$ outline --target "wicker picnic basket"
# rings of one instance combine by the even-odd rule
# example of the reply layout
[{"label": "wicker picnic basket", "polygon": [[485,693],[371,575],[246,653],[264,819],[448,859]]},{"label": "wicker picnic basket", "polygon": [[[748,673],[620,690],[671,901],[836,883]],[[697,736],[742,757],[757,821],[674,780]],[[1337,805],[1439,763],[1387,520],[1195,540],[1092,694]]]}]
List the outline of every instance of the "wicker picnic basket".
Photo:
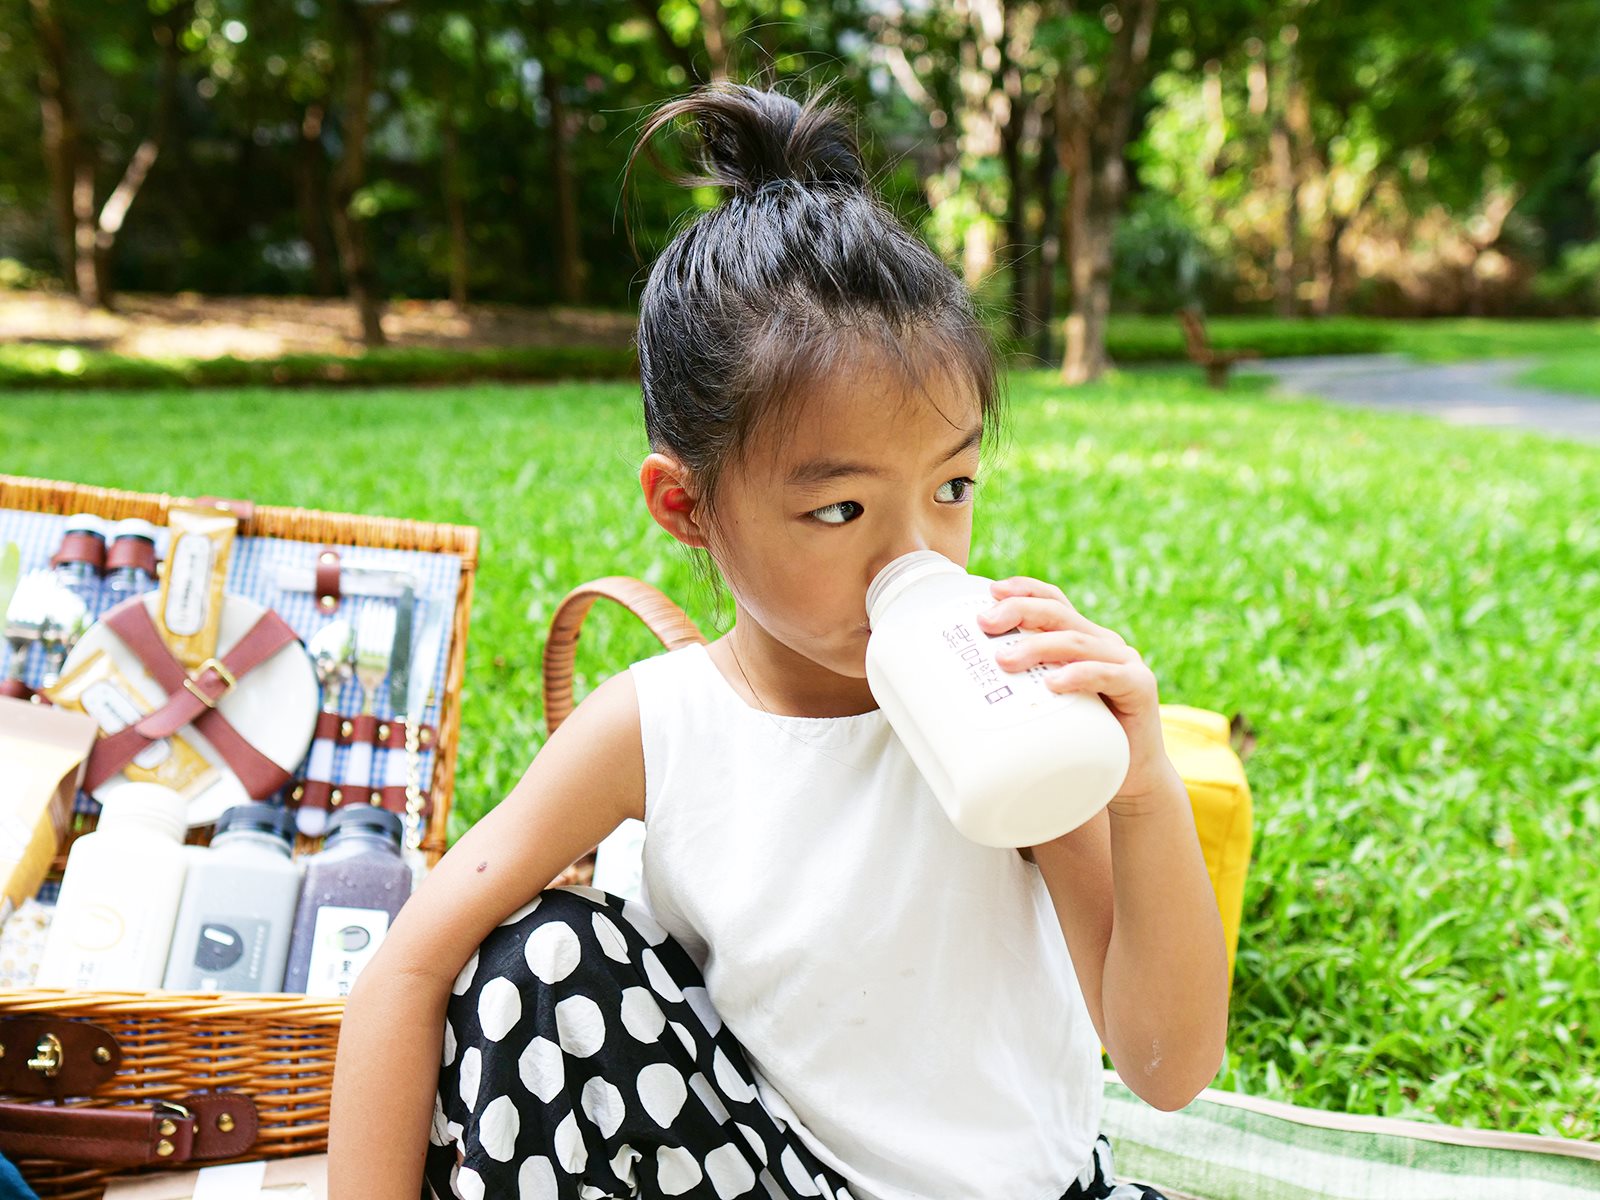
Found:
[{"label": "wicker picnic basket", "polygon": [[[344,1001],[285,994],[71,991],[56,989],[0,990],[0,1128],[54,1139],[51,1159],[16,1157],[18,1167],[42,1200],[100,1200],[108,1178],[147,1170],[313,1153],[326,1150],[332,1077]],[[468,621],[478,558],[477,528],[227,501],[240,520],[240,536],[268,536],[325,546],[406,549],[456,555],[461,563],[429,790],[432,804],[421,847],[431,866],[445,851],[457,752]],[[0,475],[0,508],[59,514],[87,512],[114,519],[136,516],[164,526],[170,506],[186,498]],[[28,1065],[46,1034],[59,1040],[61,1067],[50,1081]],[[80,814],[73,838],[91,830],[94,818]],[[300,853],[316,844],[301,838]]]}]

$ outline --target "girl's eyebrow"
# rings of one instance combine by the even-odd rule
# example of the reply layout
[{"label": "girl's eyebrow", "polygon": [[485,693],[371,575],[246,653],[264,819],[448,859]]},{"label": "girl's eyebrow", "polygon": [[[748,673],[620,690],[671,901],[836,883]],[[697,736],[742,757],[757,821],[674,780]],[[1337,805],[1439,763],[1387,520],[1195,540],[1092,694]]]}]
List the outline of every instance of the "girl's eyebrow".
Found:
[{"label": "girl's eyebrow", "polygon": [[[819,485],[839,479],[859,476],[889,478],[889,472],[871,465],[825,458],[808,461],[794,468],[787,476],[786,485],[790,487]],[[979,424],[966,433],[961,441],[935,462],[936,466],[978,445],[982,434],[982,425]]]}]

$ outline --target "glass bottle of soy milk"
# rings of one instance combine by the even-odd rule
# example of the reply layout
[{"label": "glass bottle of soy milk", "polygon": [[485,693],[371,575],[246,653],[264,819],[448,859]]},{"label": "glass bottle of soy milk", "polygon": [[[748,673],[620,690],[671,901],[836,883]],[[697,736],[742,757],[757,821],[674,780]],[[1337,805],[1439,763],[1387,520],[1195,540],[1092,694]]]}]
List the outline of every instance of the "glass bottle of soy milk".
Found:
[{"label": "glass bottle of soy milk", "polygon": [[868,685],[898,737],[959,831],[980,844],[998,847],[1032,846],[1069,832],[1101,810],[1120,788],[1129,767],[1130,750],[1124,729],[1097,694],[1049,690],[1042,665],[1013,673],[995,662],[997,650],[1031,635],[1019,629],[993,636],[979,628],[977,614],[996,605],[988,577],[971,574],[940,553],[924,550],[900,556],[881,570],[866,594],[870,632],[865,661]]}]

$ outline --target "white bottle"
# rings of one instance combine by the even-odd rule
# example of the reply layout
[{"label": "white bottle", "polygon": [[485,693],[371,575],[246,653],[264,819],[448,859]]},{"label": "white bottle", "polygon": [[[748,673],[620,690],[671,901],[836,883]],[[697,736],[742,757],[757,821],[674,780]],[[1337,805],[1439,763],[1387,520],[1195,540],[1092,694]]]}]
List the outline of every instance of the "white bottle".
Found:
[{"label": "white bottle", "polygon": [[99,990],[147,990],[161,987],[189,859],[182,842],[187,828],[187,804],[177,792],[156,783],[126,783],[105,797],[96,830],[72,843],[37,982],[37,986]]},{"label": "white bottle", "polygon": [[888,721],[958,830],[976,842],[995,847],[1031,846],[1065,834],[1099,812],[1120,788],[1129,767],[1130,750],[1124,729],[1096,693],[1050,691],[1044,665],[1013,673],[997,663],[994,656],[1001,647],[1037,634],[1019,630],[991,636],[979,627],[977,615],[997,604],[987,577],[970,574],[940,553],[923,550],[904,555],[882,568],[869,589],[866,602],[871,630],[865,662],[869,687]]},{"label": "white bottle", "polygon": [[164,979],[166,989],[274,993],[281,991],[301,884],[300,873],[292,858],[296,819],[279,804],[249,803],[228,808],[219,818],[208,849],[192,855]]}]

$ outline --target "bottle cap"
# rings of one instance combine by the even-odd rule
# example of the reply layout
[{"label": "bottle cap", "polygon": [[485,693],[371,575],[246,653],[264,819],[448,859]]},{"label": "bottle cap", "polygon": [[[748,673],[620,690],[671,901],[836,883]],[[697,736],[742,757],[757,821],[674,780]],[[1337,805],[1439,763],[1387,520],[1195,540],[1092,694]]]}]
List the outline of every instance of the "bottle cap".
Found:
[{"label": "bottle cap", "polygon": [[63,528],[63,533],[81,532],[91,534],[104,541],[108,534],[108,522],[96,514],[88,513],[79,513],[68,516]]},{"label": "bottle cap", "polygon": [[875,625],[896,597],[912,583],[929,575],[941,573],[964,573],[960,565],[937,551],[921,550],[902,555],[882,568],[869,587],[866,597],[869,625]]},{"label": "bottle cap", "polygon": [[364,833],[381,837],[392,842],[397,849],[401,846],[403,826],[399,816],[380,807],[369,804],[359,804],[340,808],[330,816],[324,838],[324,845],[329,844],[345,833]]},{"label": "bottle cap", "polygon": [[279,839],[287,846],[292,847],[296,830],[295,818],[283,806],[259,802],[253,802],[230,807],[218,818],[213,835],[213,840],[227,834],[245,832],[262,833]]},{"label": "bottle cap", "polygon": [[126,567],[135,567],[154,577],[156,572],[155,538],[156,534],[155,528],[150,522],[137,518],[129,518],[116,522],[112,527],[112,541],[106,556],[106,570],[113,570]]},{"label": "bottle cap", "polygon": [[172,789],[152,782],[124,782],[104,797],[96,830],[136,828],[157,832],[179,842],[183,840],[188,827],[186,800]]}]

